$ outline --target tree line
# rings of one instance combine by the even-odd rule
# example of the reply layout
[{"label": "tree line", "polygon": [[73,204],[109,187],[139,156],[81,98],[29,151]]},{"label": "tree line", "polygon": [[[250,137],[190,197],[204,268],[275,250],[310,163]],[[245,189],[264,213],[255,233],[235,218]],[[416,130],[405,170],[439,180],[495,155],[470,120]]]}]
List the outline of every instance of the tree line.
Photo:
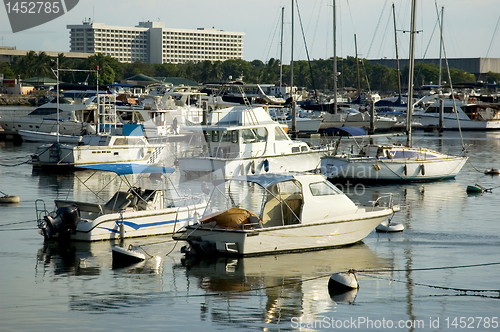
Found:
[{"label": "tree line", "polygon": [[[73,69],[84,70],[80,72],[72,72],[60,70],[60,81],[68,83],[86,83],[92,85],[96,85],[96,76],[95,69],[99,71],[99,84],[108,84],[122,81],[137,74],[142,74],[152,77],[180,77],[187,78],[200,83],[211,81],[227,81],[230,76],[234,79],[241,77],[245,83],[270,84],[279,83],[280,71],[280,60],[272,58],[265,63],[260,60],[247,61],[239,59],[220,61],[187,62],[180,64],[167,63],[161,64],[149,64],[140,62],[128,63],[122,63],[112,57],[99,54],[83,59],[66,58],[63,54],[59,54],[57,59],[49,56],[44,52],[38,53],[31,51],[26,56],[14,58],[12,64],[0,62],[0,73],[3,73],[5,78],[17,78],[26,79],[36,76],[56,78],[54,73],[57,62],[60,69]],[[398,90],[398,74],[397,69],[378,64],[374,65],[366,59],[358,59],[358,64],[355,57],[337,58],[338,80],[339,89],[346,87],[356,88],[359,84],[361,89],[382,92],[393,92]],[[333,67],[333,58],[308,61],[294,61],[293,72],[293,81],[295,86],[303,87],[309,90],[332,91],[334,74]],[[415,64],[415,86],[423,85],[438,81],[439,69],[436,64],[425,64],[420,62]],[[457,69],[450,69],[452,82],[475,82],[476,78],[473,74]],[[282,69],[282,82],[286,83],[291,81],[291,70],[290,65],[283,64]],[[403,90],[407,89],[408,67],[402,68],[400,74]],[[500,74],[489,72],[488,77],[489,83],[500,82]]]}]

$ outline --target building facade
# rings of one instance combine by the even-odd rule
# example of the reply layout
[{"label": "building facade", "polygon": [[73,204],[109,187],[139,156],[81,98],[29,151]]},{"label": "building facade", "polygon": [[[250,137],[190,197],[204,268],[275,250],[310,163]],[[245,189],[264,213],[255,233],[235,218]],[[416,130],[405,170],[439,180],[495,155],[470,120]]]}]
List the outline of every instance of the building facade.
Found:
[{"label": "building facade", "polygon": [[111,56],[122,62],[131,63],[137,61],[153,64],[164,63],[183,63],[189,61],[222,61],[230,59],[243,59],[243,38],[246,33],[236,32],[229,32],[216,29],[181,29],[165,28],[165,24],[160,22],[141,22],[135,27],[128,27],[110,26],[100,23],[85,21],[80,25],[67,25],[70,30],[70,52],[89,53],[99,53]]}]

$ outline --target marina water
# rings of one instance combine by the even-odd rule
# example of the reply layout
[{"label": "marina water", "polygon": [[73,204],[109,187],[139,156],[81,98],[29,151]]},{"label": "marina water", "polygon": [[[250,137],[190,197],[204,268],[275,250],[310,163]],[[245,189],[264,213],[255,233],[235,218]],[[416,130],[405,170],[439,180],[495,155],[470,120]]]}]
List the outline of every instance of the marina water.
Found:
[{"label": "marina water", "polygon": [[[45,244],[36,227],[35,200],[43,199],[48,210],[53,209],[53,200],[75,194],[83,200],[92,200],[89,191],[71,174],[33,174],[31,164],[24,163],[35,150],[36,144],[24,143],[19,146],[0,141],[0,190],[6,194],[20,196],[20,204],[0,205],[0,331],[59,331],[71,329],[77,331],[101,331],[115,329],[126,331],[275,331],[302,330],[307,331],[352,330],[367,331],[396,329],[405,331],[422,330],[432,331],[465,328],[486,331],[499,329],[500,267],[500,256],[500,177],[484,175],[486,168],[500,167],[500,132],[464,132],[464,139],[470,159],[455,180],[425,183],[378,185],[347,185],[343,188],[355,202],[366,204],[381,194],[391,192],[400,194],[402,209],[392,220],[405,225],[405,232],[388,234],[372,232],[362,243],[347,247],[318,251],[237,259],[231,258],[187,260],[180,251],[182,244],[171,241],[170,235],[129,240],[125,244],[142,245],[148,254],[162,259],[122,269],[112,269],[111,242],[79,243],[68,246]],[[428,147],[445,153],[457,155],[463,150],[458,132],[432,133],[416,132],[413,146]],[[332,297],[327,290],[330,274],[350,269],[358,270],[359,291]],[[494,189],[486,193],[471,195],[466,193],[466,186],[477,184]],[[179,183],[193,192],[200,189],[201,183]],[[173,155],[185,149],[182,142],[169,147]],[[97,182],[87,184],[91,190],[100,190]],[[180,179],[176,171],[174,179]]]}]

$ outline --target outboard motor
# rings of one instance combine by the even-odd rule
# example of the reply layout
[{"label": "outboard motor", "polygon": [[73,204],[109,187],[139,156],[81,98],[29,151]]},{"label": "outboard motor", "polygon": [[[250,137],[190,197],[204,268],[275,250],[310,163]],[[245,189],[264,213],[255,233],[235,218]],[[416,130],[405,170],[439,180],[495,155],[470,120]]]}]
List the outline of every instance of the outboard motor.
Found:
[{"label": "outboard motor", "polygon": [[57,208],[55,218],[48,215],[42,219],[38,221],[38,226],[41,230],[42,234],[46,240],[55,238],[64,239],[69,239],[70,234],[75,234],[76,230],[76,226],[80,220],[80,212],[78,206],[75,204],[68,205],[68,206]]}]

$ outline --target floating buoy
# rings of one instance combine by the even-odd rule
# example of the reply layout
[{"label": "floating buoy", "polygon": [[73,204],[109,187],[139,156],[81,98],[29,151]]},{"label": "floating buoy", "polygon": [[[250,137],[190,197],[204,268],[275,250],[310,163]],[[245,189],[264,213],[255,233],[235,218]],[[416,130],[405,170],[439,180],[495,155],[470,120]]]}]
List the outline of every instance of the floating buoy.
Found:
[{"label": "floating buoy", "polygon": [[399,223],[393,223],[390,221],[383,221],[383,222],[379,224],[376,228],[376,231],[379,232],[383,232],[387,233],[392,232],[400,232],[404,230],[404,225]]},{"label": "floating buoy", "polygon": [[331,297],[338,295],[343,294],[350,291],[359,289],[359,285],[356,277],[353,271],[346,272],[341,272],[332,274],[329,280],[328,287],[329,293]]},{"label": "floating buoy", "polygon": [[137,252],[131,244],[127,249],[117,246],[112,247],[112,264],[114,268],[127,266],[132,264],[144,261],[146,257],[143,253]]},{"label": "floating buoy", "polygon": [[487,170],[486,169],[485,174],[492,175],[500,175],[500,169],[495,168],[491,168]]},{"label": "floating buoy", "polygon": [[472,185],[467,186],[466,192],[471,194],[487,192],[491,192],[491,188],[487,188],[478,184],[476,184],[472,186]]},{"label": "floating buoy", "polygon": [[20,200],[19,196],[10,195],[6,195],[1,197],[0,198],[0,203],[6,203],[10,204],[15,203],[19,203],[20,201]]},{"label": "floating buoy", "polygon": [[346,302],[350,303],[354,302],[355,299],[357,295],[358,289],[350,289],[352,290],[339,294],[330,294],[330,297],[333,301],[337,303],[342,302]]}]

